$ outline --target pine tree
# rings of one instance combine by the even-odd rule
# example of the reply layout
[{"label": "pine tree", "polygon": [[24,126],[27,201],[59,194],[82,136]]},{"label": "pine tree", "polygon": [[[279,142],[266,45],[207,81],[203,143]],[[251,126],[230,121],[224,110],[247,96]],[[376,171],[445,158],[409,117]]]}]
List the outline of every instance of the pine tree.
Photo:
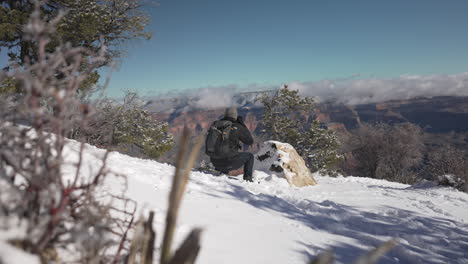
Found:
[{"label": "pine tree", "polygon": [[3,77],[1,82],[0,80],[0,94],[12,94],[20,92],[18,83],[16,82],[14,78],[10,77]]},{"label": "pine tree", "polygon": [[306,121],[303,114],[313,111],[314,107],[314,103],[312,99],[307,97],[303,98],[298,94],[298,91],[289,89],[286,84],[273,95],[264,94],[258,99],[263,105],[265,109],[264,114],[262,118],[262,122],[265,128],[264,134],[271,140],[284,141],[284,142],[293,141],[300,138],[300,131],[297,130]]},{"label": "pine tree", "polygon": [[[144,30],[149,23],[149,16],[142,9],[142,0],[49,0],[40,5],[41,16],[47,21],[57,21],[56,28],[52,33],[45,49],[49,52],[53,52],[59,45],[66,43],[72,47],[80,47],[97,54],[101,47],[106,47],[106,58],[99,67],[108,65],[114,60],[121,57],[123,44],[132,39],[140,38],[149,39],[152,35]],[[37,61],[37,43],[24,37],[23,30],[34,8],[34,1],[24,0],[0,0],[0,51],[7,50],[10,61],[22,66],[28,61],[33,63]],[[81,92],[90,89],[99,79],[98,71],[94,71],[81,86]],[[84,64],[80,70],[84,71],[89,66]],[[62,15],[61,20],[54,20]],[[4,68],[8,70],[9,66]]]},{"label": "pine tree", "polygon": [[258,99],[264,106],[264,113],[261,121],[264,127],[263,138],[270,140],[275,140],[291,144],[304,159],[308,167],[314,171],[322,170],[328,173],[332,172],[337,163],[342,160],[342,156],[339,152],[340,144],[337,137],[333,131],[328,129],[322,125],[316,120],[309,122],[308,118],[314,119],[315,107],[314,100],[309,97],[300,97],[298,90],[291,90],[285,85],[273,95],[265,93]]},{"label": "pine tree", "polygon": [[307,131],[304,134],[301,141],[298,142],[299,153],[303,153],[303,156],[306,162],[313,171],[317,171],[322,170],[329,174],[334,174],[333,170],[343,159],[343,155],[339,152],[341,144],[337,136],[333,131],[323,127],[317,120],[314,120]]}]

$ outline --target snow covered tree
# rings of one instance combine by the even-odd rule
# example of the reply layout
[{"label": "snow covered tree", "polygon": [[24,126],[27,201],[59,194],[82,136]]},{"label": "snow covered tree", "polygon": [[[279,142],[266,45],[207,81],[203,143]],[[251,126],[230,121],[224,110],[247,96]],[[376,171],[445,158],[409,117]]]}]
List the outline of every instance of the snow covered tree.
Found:
[{"label": "snow covered tree", "polygon": [[308,167],[314,171],[321,170],[331,172],[343,156],[339,153],[340,143],[334,132],[321,125],[318,120],[308,121],[315,117],[315,105],[313,99],[309,97],[301,97],[298,91],[289,89],[287,85],[285,85],[273,95],[266,93],[257,99],[264,105],[264,112],[261,123],[264,125],[263,137],[271,140],[275,140],[291,144],[304,159]]},{"label": "snow covered tree", "polygon": [[308,164],[313,171],[325,170],[329,175],[334,173],[329,169],[334,169],[343,159],[343,155],[339,152],[341,145],[337,135],[332,131],[321,126],[320,122],[314,120],[310,126],[310,127],[304,134],[298,144],[298,150],[302,153],[307,164]]},{"label": "snow covered tree", "polygon": [[270,139],[289,143],[296,142],[300,137],[300,135],[306,121],[306,115],[314,112],[314,103],[313,99],[308,97],[302,98],[296,90],[290,90],[286,84],[274,94],[272,95],[266,93],[262,95],[257,99],[264,105],[264,113],[262,119],[262,123],[265,128],[264,135]]}]

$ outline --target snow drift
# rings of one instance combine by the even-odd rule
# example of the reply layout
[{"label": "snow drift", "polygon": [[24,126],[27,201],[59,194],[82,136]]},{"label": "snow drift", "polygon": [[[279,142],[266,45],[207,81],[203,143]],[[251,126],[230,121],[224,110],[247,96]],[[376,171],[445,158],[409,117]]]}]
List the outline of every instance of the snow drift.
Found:
[{"label": "snow drift", "polygon": [[[333,249],[339,263],[348,263],[372,248],[393,237],[398,238],[400,244],[384,256],[378,263],[468,263],[468,194],[451,189],[424,185],[412,186],[367,178],[351,177],[328,178],[314,175],[318,185],[299,188],[290,186],[285,179],[257,171],[253,174],[259,183],[247,183],[238,178],[218,177],[193,171],[182,206],[175,240],[179,244],[193,227],[202,227],[204,231],[198,263],[234,263],[306,263],[308,259],[327,249]],[[127,195],[138,202],[142,214],[153,209],[156,213],[154,224],[157,231],[157,248],[161,242],[168,195],[174,169],[171,165],[133,158],[117,153],[111,153],[108,162],[109,169],[128,175]],[[104,154],[104,150],[87,145],[86,164],[90,172],[100,167],[96,157]],[[67,160],[73,161],[80,145],[74,142],[68,145]],[[110,180],[106,185],[109,192],[121,192],[122,182]]]}]

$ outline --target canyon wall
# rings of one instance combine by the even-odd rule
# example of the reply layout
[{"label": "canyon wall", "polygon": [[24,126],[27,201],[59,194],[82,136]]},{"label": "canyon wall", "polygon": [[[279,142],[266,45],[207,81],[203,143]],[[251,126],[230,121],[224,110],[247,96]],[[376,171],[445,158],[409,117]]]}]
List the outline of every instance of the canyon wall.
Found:
[{"label": "canyon wall", "polygon": [[[424,98],[408,100],[350,106],[339,104],[318,104],[316,115],[317,119],[331,128],[343,131],[347,131],[352,130],[358,127],[363,123],[370,123],[383,122],[390,123],[409,122],[417,124],[424,128],[429,132],[435,133],[460,132],[468,131],[468,97],[436,97],[434,98]],[[171,113],[161,112],[155,112],[151,114],[156,120],[168,121],[170,128],[170,132],[176,135],[180,134],[186,125],[193,133],[199,133],[207,130],[213,121],[222,117],[225,109],[195,109],[188,111],[175,111]],[[263,109],[259,107],[241,107],[239,109],[239,114],[244,117],[245,122],[250,131],[259,132],[261,118],[263,113]]]},{"label": "canyon wall", "polygon": [[[436,97],[432,98],[419,98],[408,100],[392,101],[372,104],[354,105],[353,106],[340,104],[327,103],[317,104],[316,118],[330,128],[339,133],[347,133],[352,130],[357,128],[364,123],[375,123],[379,122],[392,123],[409,122],[417,124],[424,128],[426,132],[440,134],[453,132],[462,133],[468,132],[468,97]],[[153,112],[152,117],[158,120],[167,121],[169,125],[170,132],[177,137],[182,131],[186,125],[193,135],[205,134],[212,122],[222,117],[224,113],[224,109],[196,109],[184,111],[180,109],[176,109],[172,112]],[[262,128],[260,123],[264,110],[260,107],[249,107],[240,106],[238,109],[240,115],[244,117],[245,124],[254,135],[259,135]],[[314,117],[305,117],[305,120],[311,121]],[[464,140],[468,143],[468,138]]]}]

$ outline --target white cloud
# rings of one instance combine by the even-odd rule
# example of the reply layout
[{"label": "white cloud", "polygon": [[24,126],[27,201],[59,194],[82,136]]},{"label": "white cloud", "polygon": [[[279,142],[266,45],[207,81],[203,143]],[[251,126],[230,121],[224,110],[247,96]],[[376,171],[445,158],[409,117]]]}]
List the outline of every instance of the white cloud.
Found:
[{"label": "white cloud", "polygon": [[335,101],[347,104],[354,104],[371,103],[392,100],[401,100],[419,97],[450,96],[468,96],[468,72],[449,75],[407,75],[389,79],[379,79],[375,78],[351,80],[325,80],[314,82],[293,82],[289,84],[289,87],[300,91],[303,95],[316,97],[320,101]]},{"label": "white cloud", "polygon": [[[291,89],[298,90],[302,95],[313,97],[319,102],[329,101],[353,105],[360,104],[382,102],[392,100],[403,100],[418,97],[453,96],[468,96],[468,72],[449,75],[406,75],[395,78],[384,79],[372,78],[366,78],[357,79],[359,75],[354,75],[350,78],[304,82],[292,82],[288,84]],[[277,89],[281,86],[279,86],[253,84],[242,88],[235,84],[223,86],[212,86],[186,91],[182,93],[173,93],[169,96],[177,100],[166,102],[171,105],[165,108],[176,109],[180,111],[187,111],[193,109],[203,109],[222,108],[234,106],[239,106],[252,101],[252,97],[246,96],[236,97],[239,93],[249,91],[261,91]],[[163,108],[164,104],[159,101],[154,101],[153,109]]]},{"label": "white cloud", "polygon": [[197,89],[196,91],[191,94],[195,100],[191,100],[190,103],[193,107],[202,109],[209,108],[221,108],[228,107],[236,105],[233,100],[233,97],[238,87],[235,85],[228,85],[230,86],[210,87]]}]

